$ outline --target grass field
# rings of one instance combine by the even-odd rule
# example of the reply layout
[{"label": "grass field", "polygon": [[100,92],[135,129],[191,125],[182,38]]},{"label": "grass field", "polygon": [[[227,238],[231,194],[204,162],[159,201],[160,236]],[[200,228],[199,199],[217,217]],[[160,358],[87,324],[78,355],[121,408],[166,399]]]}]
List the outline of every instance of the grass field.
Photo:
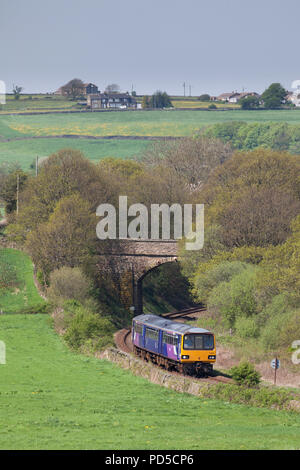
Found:
[{"label": "grass field", "polygon": [[52,95],[21,95],[17,101],[12,95],[6,95],[6,104],[0,109],[0,113],[15,112],[47,111],[49,110],[51,111],[67,109],[77,109],[81,107],[76,104],[76,101],[71,101],[62,96]]},{"label": "grass field", "polygon": [[[200,101],[196,99],[172,99],[172,103],[173,107],[178,108],[189,108],[193,109],[194,108],[208,108],[212,103],[213,102],[207,101]],[[217,108],[234,109],[240,109],[240,105],[231,103],[221,102],[214,102],[214,103]]]},{"label": "grass field", "polygon": [[82,151],[84,155],[94,161],[97,161],[105,157],[109,157],[128,158],[141,153],[151,142],[144,140],[98,140],[98,141],[81,138],[47,138],[43,139],[32,139],[21,141],[13,141],[0,143],[0,164],[3,162],[18,162],[23,170],[29,170],[30,166],[35,160],[35,156],[48,156],[60,149],[65,148],[72,148]]},{"label": "grass field", "polygon": [[220,122],[239,120],[247,122],[265,122],[270,121],[279,122],[300,123],[300,110],[273,110],[251,111],[234,110],[222,111],[205,111],[199,110],[193,111],[165,110],[163,111],[136,111],[114,112],[62,114],[33,115],[25,116],[21,115],[9,116],[0,116],[0,136],[9,138],[19,136],[40,136],[74,134],[81,135],[107,136],[112,135],[137,136],[180,136],[191,135],[203,126]]},{"label": "grass field", "polygon": [[295,414],[254,408],[211,400],[205,400],[167,390],[125,371],[110,363],[74,354],[68,350],[49,325],[47,315],[1,315],[0,320],[0,339],[6,343],[6,365],[0,365],[1,380],[0,385],[1,398],[0,407],[0,449],[223,449],[299,449],[300,416]]},{"label": "grass field", "polygon": [[[37,155],[45,156],[61,148],[70,147],[80,149],[92,160],[97,160],[105,156],[114,156],[127,158],[141,152],[149,143],[145,141],[122,141],[118,140],[101,142],[85,140],[78,140],[70,138],[55,138],[55,136],[73,135],[80,136],[90,135],[95,136],[156,136],[160,137],[169,136],[188,136],[192,135],[204,126],[227,121],[264,122],[288,122],[292,124],[300,124],[300,110],[271,110],[251,111],[233,110],[223,111],[187,110],[183,111],[175,110],[166,110],[162,111],[137,111],[65,114],[29,115],[20,115],[0,116],[0,162],[7,161],[19,161],[26,170]],[[19,141],[13,139],[28,137],[29,139]],[[30,137],[43,137],[43,139],[30,139]],[[53,139],[46,139],[47,136],[53,136]],[[11,139],[8,143],[1,140]]]},{"label": "grass field", "polygon": [[24,253],[20,251],[12,249],[0,248],[0,269],[8,265],[13,266],[17,275],[17,287],[9,289],[0,289],[0,311],[7,313],[16,313],[22,309],[30,307],[37,307],[45,303],[44,301],[39,295],[33,281],[33,265],[30,258]]}]

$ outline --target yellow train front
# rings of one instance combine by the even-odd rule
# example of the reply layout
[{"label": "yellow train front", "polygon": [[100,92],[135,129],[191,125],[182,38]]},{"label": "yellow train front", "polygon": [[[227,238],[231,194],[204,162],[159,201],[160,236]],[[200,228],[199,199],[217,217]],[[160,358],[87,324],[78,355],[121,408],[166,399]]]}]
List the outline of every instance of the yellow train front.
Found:
[{"label": "yellow train front", "polygon": [[139,315],[133,319],[132,326],[132,341],[135,353],[139,356],[145,359],[153,362],[170,370],[176,370],[185,374],[201,376],[210,374],[213,369],[213,365],[216,360],[216,351],[215,338],[214,334],[205,329],[192,327],[186,324],[166,319],[156,315]]}]

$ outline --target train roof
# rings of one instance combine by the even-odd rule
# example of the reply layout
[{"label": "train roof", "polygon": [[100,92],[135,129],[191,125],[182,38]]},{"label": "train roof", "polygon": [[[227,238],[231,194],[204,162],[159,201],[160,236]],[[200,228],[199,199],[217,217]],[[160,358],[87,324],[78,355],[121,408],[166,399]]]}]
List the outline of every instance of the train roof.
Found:
[{"label": "train roof", "polygon": [[145,314],[134,317],[133,320],[140,322],[147,326],[166,330],[182,334],[189,333],[212,333],[205,329],[194,327],[190,327],[192,326],[186,324],[169,320],[160,316],[149,314]]}]

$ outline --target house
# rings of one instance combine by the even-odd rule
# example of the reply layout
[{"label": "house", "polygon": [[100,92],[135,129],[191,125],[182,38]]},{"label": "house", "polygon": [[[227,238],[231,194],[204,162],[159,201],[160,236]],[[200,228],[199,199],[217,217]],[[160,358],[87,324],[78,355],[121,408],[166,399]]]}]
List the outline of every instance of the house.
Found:
[{"label": "house", "polygon": [[223,93],[217,97],[218,101],[222,101],[226,102],[230,100],[228,99],[235,93],[233,92],[231,93]]},{"label": "house", "polygon": [[95,94],[91,95],[87,95],[87,105],[91,110],[98,109],[117,109],[136,108],[137,104],[136,100],[128,93],[108,93],[104,92],[104,93]]},{"label": "house", "polygon": [[287,96],[285,98],[286,101],[291,102],[297,107],[300,107],[300,80],[294,80],[292,84],[292,87],[293,91],[288,92]]},{"label": "house", "polygon": [[83,91],[83,95],[96,94],[100,93],[99,92],[98,88],[95,84],[89,83],[85,83],[84,86]]},{"label": "house", "polygon": [[241,93],[237,92],[234,92],[230,93],[224,93],[218,96],[218,100],[221,101],[233,103],[237,103],[241,100],[239,99],[245,98],[249,96],[260,96],[255,92],[243,92]]}]

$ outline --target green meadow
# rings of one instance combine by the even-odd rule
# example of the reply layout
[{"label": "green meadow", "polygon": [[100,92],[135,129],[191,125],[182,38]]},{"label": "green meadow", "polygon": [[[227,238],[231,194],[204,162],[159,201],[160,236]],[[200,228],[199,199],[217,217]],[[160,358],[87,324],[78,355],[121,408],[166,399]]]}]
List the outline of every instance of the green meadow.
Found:
[{"label": "green meadow", "polygon": [[23,136],[42,136],[74,134],[78,135],[109,136],[113,135],[132,136],[180,136],[191,135],[203,126],[220,122],[238,120],[249,122],[267,122],[265,121],[300,123],[300,110],[269,110],[253,111],[233,110],[223,111],[187,110],[183,111],[175,110],[159,110],[157,111],[127,111],[62,114],[55,113],[43,115],[20,115],[0,116],[0,136],[4,137]]},{"label": "green meadow", "polygon": [[118,139],[108,140],[95,140],[80,138],[46,138],[42,139],[18,140],[7,142],[0,142],[0,164],[3,162],[18,162],[23,170],[29,170],[30,166],[35,160],[36,156],[43,157],[48,156],[57,151],[63,148],[71,148],[79,150],[87,157],[95,162],[105,157],[129,158],[133,156],[141,154],[152,142],[145,140],[122,140]]},{"label": "green meadow", "polygon": [[8,289],[1,288],[1,282],[0,285],[0,310],[4,313],[16,313],[21,310],[28,308],[37,308],[45,303],[38,293],[33,280],[33,265],[31,260],[28,255],[18,250],[0,248],[0,270],[4,271],[11,267],[13,268],[14,286]]},{"label": "green meadow", "polygon": [[[28,169],[36,156],[47,156],[62,148],[70,147],[80,150],[91,159],[96,161],[104,157],[109,156],[128,158],[141,153],[150,143],[145,140],[134,140],[135,135],[141,138],[151,136],[163,137],[168,136],[176,137],[193,135],[206,125],[229,121],[264,122],[287,122],[293,124],[300,124],[300,110],[264,110],[256,111],[230,110],[225,111],[187,110],[174,110],[140,111],[127,111],[62,114],[57,113],[29,115],[0,115],[0,163],[6,161],[17,161],[24,169]],[[83,138],[85,136],[105,137],[112,136],[127,136],[129,140],[112,139],[108,141],[104,140],[95,141]]]}]

